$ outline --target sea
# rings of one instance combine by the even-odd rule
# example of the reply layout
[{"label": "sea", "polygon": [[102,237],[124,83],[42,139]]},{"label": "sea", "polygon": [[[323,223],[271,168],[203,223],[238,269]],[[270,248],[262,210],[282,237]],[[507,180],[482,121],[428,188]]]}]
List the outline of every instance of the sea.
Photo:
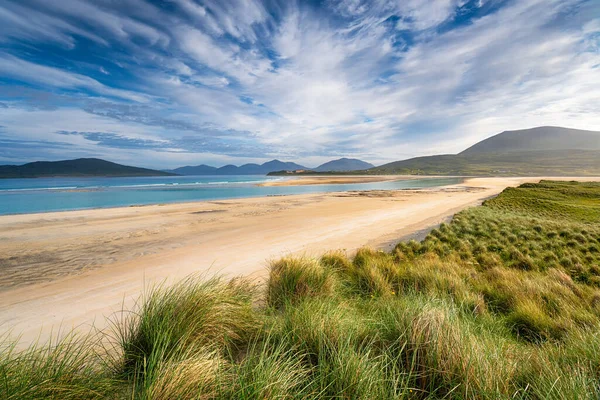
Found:
[{"label": "sea", "polygon": [[460,183],[462,178],[429,178],[369,183],[311,185],[295,186],[256,186],[261,183],[294,178],[286,177],[273,177],[261,175],[246,175],[224,176],[123,177],[32,178],[28,179],[0,179],[0,215],[88,209],[157,204],[270,196],[279,196],[299,194],[350,191],[385,190],[428,188]]}]

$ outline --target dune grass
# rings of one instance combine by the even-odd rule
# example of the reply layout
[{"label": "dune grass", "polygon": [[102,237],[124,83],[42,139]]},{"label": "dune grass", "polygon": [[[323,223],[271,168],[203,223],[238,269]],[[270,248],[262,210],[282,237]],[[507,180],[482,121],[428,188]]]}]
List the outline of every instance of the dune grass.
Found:
[{"label": "dune grass", "polygon": [[14,342],[7,337],[3,338],[3,345],[0,349],[0,398],[9,400],[32,399],[96,399],[112,397],[118,397],[123,389],[113,375],[104,367],[104,363],[98,359],[95,348],[98,344],[98,337],[91,335],[82,335],[68,334],[60,340],[42,345],[38,343],[23,351],[16,351]]},{"label": "dune grass", "polygon": [[191,278],[172,287],[157,287],[142,297],[137,307],[113,321],[113,329],[102,336],[69,337],[59,342],[18,352],[8,345],[0,357],[0,398],[218,399],[597,399],[600,395],[600,183],[543,182],[510,189],[479,207],[458,213],[451,223],[436,228],[421,242],[400,243],[391,253],[362,249],[351,259],[341,252],[328,253],[319,259],[285,258],[273,263],[266,287],[258,287],[243,279],[232,280]]}]

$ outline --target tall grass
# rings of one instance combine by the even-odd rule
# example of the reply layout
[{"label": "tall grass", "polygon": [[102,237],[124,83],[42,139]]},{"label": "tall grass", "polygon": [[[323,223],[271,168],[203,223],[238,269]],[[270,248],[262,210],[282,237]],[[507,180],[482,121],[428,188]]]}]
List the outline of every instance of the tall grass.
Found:
[{"label": "tall grass", "polygon": [[37,343],[22,351],[16,350],[16,341],[11,341],[8,337],[3,338],[0,361],[0,398],[9,400],[32,399],[98,399],[112,396],[116,397],[122,392],[123,388],[111,373],[103,365],[97,358],[96,348],[98,344],[98,336],[68,334],[59,340],[43,344]]},{"label": "tall grass", "polygon": [[288,257],[272,263],[270,270],[270,283],[267,288],[267,303],[272,307],[279,308],[299,301],[306,297],[318,297],[327,296],[333,294],[335,289],[336,280],[331,270],[325,268],[317,261],[305,257],[295,258]]},{"label": "tall grass", "polygon": [[204,399],[217,392],[219,371],[227,369],[226,355],[238,353],[261,328],[260,317],[253,307],[256,290],[248,281],[238,279],[227,282],[217,278],[202,280],[197,277],[187,279],[171,287],[160,286],[154,289],[144,298],[138,310],[126,314],[114,324],[113,337],[120,351],[113,363],[115,373],[132,383],[135,392],[142,398],[163,398],[156,393],[169,393],[171,385],[176,389],[178,398],[196,398],[200,393]]},{"label": "tall grass", "polygon": [[507,190],[483,206],[458,213],[452,222],[432,231],[424,241],[401,243],[391,253],[362,249],[351,259],[336,251],[317,259],[287,257],[272,264],[266,288],[258,288],[245,279],[232,280],[191,278],[171,287],[158,286],[142,297],[137,307],[113,321],[113,331],[103,336],[68,337],[59,342],[19,352],[7,344],[0,355],[0,397],[10,399],[32,398],[219,399],[598,399],[600,392],[600,185],[544,182]]}]

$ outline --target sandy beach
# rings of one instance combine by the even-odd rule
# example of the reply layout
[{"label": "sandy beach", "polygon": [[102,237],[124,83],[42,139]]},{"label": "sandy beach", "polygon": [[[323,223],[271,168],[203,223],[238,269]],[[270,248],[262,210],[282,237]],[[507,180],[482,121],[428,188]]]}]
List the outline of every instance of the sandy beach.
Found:
[{"label": "sandy beach", "polygon": [[136,207],[35,214],[0,216],[0,330],[20,334],[23,344],[39,338],[47,338],[50,332],[75,328],[85,331],[93,325],[102,329],[106,322],[104,317],[131,305],[144,289],[158,282],[173,282],[193,273],[208,275],[214,274],[266,276],[269,260],[289,254],[319,255],[328,250],[342,249],[350,253],[364,245],[389,250],[401,239],[438,224],[466,207],[476,205],[506,188],[527,181],[537,181],[542,178],[479,178],[466,180],[463,184],[437,188],[413,190],[327,193]]},{"label": "sandy beach", "polygon": [[401,180],[420,179],[424,178],[422,176],[390,175],[342,175],[306,176],[295,176],[293,175],[289,177],[283,176],[289,179],[276,181],[272,181],[259,184],[257,186],[269,187],[270,186],[289,186],[312,185],[336,184],[368,183]]}]

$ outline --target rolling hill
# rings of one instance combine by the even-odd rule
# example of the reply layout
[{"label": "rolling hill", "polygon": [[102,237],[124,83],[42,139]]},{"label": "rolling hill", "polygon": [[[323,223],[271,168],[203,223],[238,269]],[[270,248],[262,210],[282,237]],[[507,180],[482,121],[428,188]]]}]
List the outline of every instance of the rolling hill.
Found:
[{"label": "rolling hill", "polygon": [[168,176],[173,174],[167,172],[135,167],[127,166],[95,158],[82,158],[78,159],[51,162],[41,161],[29,163],[22,165],[4,165],[0,166],[0,178],[25,178],[48,177],[79,177],[92,176],[115,177],[159,176]]},{"label": "rolling hill", "polygon": [[472,175],[533,176],[554,175],[559,176],[600,175],[600,132],[579,130],[556,127],[539,127],[531,129],[503,132],[482,141],[456,155],[443,155],[420,157],[389,163],[363,172],[370,174],[406,174],[429,175]]},{"label": "rolling hill", "polygon": [[460,153],[462,155],[471,155],[487,153],[508,153],[532,151],[552,151],[569,149],[574,150],[587,150],[600,151],[600,132],[546,126],[523,130],[511,131],[506,131],[484,140],[474,145]]},{"label": "rolling hill", "polygon": [[501,153],[491,153],[471,155],[446,155],[421,157],[390,163],[364,172],[372,174],[448,175],[501,176],[587,176],[600,175],[600,152],[596,151],[574,150],[555,150],[551,151],[540,151]]},{"label": "rolling hill", "polygon": [[314,169],[314,171],[321,172],[344,171],[348,171],[363,170],[375,167],[374,165],[357,159],[341,158],[342,159],[333,160],[325,163],[321,165]]}]

